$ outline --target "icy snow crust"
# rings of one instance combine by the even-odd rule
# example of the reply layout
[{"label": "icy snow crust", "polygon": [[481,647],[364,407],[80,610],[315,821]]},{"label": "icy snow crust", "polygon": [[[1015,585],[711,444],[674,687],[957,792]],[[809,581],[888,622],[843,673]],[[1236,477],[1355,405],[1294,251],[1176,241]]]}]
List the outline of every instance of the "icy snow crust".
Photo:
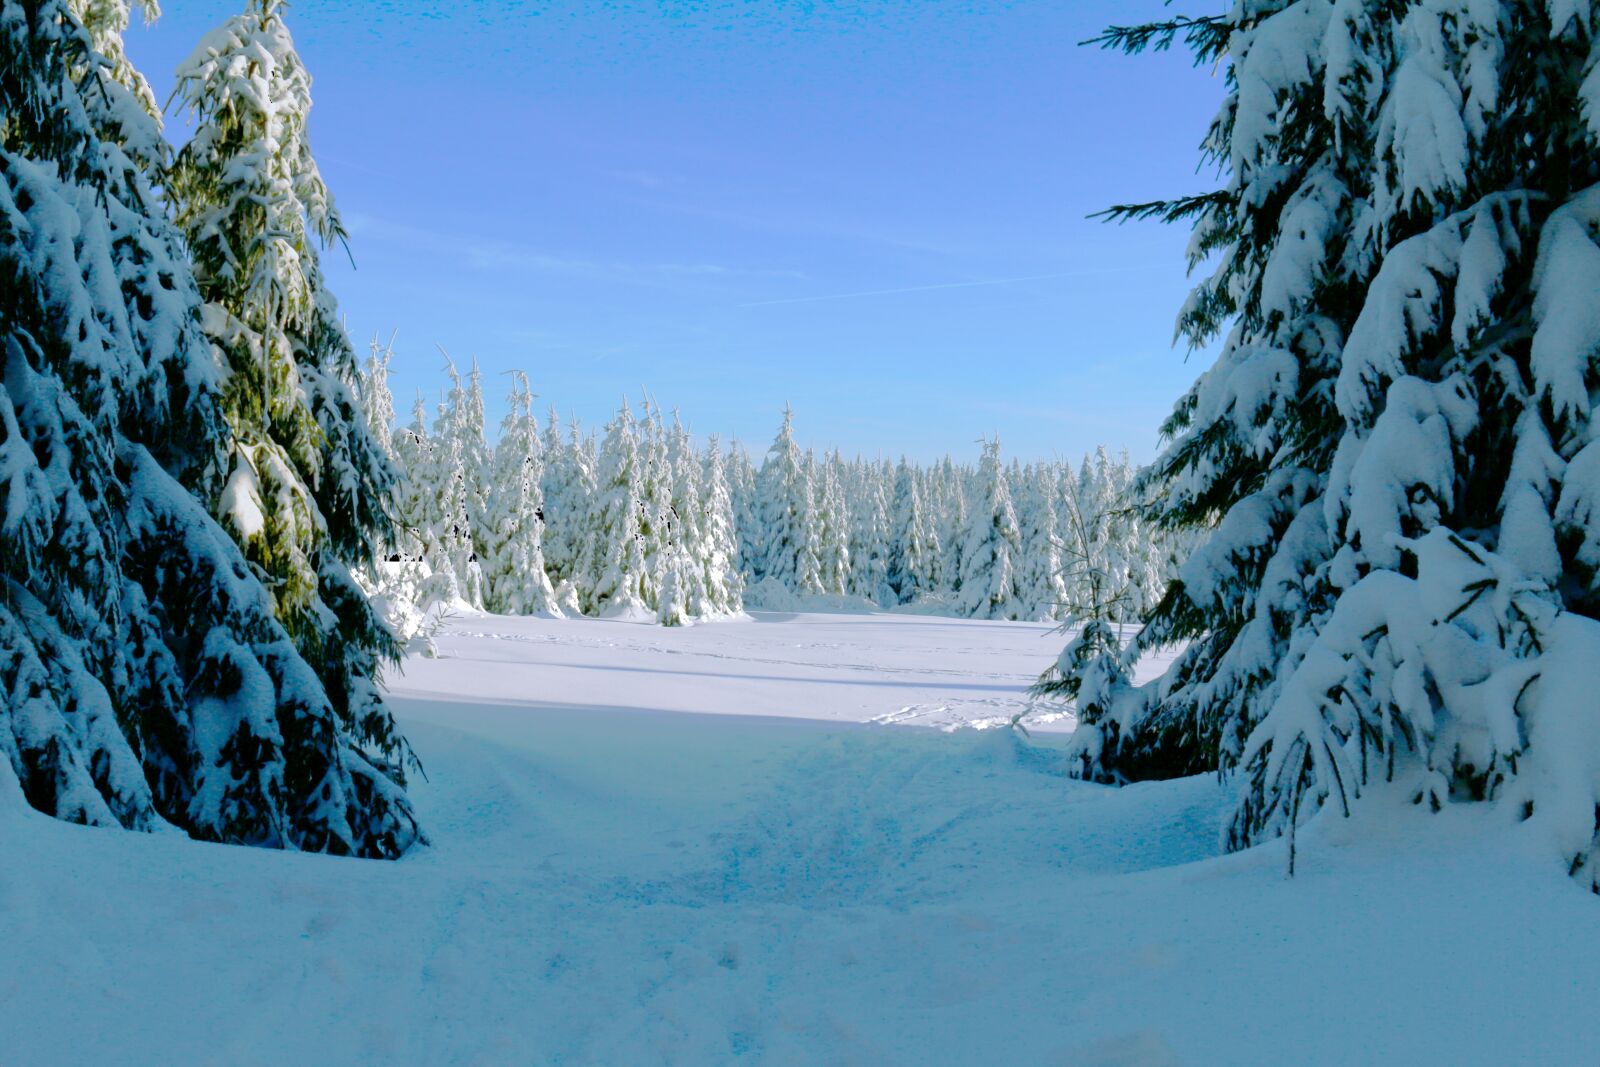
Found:
[{"label": "icy snow crust", "polygon": [[1285,880],[1283,842],[1219,858],[1215,833],[1230,796],[1211,778],[1111,788],[1061,778],[1057,734],[876,728],[871,720],[952,725],[1014,715],[1033,670],[1058,641],[1042,626],[900,616],[756,614],[753,619],[670,630],[610,621],[456,617],[437,638],[438,659],[410,659],[393,703],[430,776],[412,792],[433,845],[393,864],[280,853],[70,826],[29,812],[0,760],[0,1058],[9,1063],[1056,1064],[1588,1063],[1600,1040],[1600,933],[1592,898],[1484,806],[1426,815],[1390,796],[1301,833],[1298,876]]}]

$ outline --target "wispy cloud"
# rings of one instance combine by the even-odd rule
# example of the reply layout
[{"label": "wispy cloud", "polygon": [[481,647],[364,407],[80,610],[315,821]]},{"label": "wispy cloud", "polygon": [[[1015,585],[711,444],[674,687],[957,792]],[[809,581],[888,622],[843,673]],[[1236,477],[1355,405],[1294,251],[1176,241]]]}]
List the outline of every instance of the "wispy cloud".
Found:
[{"label": "wispy cloud", "polygon": [[628,198],[627,202],[641,207],[723,223],[742,229],[861,245],[871,245],[921,255],[958,256],[970,253],[972,249],[915,236],[888,232],[858,222],[809,213],[792,215],[763,211],[743,211],[724,207],[671,201],[658,198]]},{"label": "wispy cloud", "polygon": [[1160,268],[1165,264],[1150,264],[1124,267],[1115,267],[1051,273],[1016,277],[981,279],[921,285],[775,299],[744,303],[736,306],[749,308],[865,298],[879,296],[958,289],[1003,286],[1031,282],[1132,272]]},{"label": "wispy cloud", "polygon": [[344,218],[353,236],[392,241],[423,250],[450,256],[469,268],[479,270],[519,270],[595,280],[648,283],[669,280],[745,277],[758,277],[804,279],[804,273],[791,270],[735,267],[715,263],[662,261],[652,262],[608,261],[558,255],[493,238],[433,230],[360,214],[350,214]]}]

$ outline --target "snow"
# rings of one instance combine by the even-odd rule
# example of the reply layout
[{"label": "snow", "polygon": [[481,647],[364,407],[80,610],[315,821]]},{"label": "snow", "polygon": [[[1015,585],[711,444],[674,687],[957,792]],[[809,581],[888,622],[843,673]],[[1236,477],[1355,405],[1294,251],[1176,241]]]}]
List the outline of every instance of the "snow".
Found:
[{"label": "snow", "polygon": [[1543,226],[1535,274],[1534,314],[1537,325],[1529,357],[1537,386],[1559,418],[1580,423],[1587,421],[1590,402],[1583,371],[1600,350],[1600,251],[1591,235],[1600,219],[1600,187],[1590,187],[1553,212]]},{"label": "snow", "polygon": [[[689,628],[655,628],[653,612],[631,618],[558,620],[485,616],[458,617],[436,638],[437,658],[409,660],[395,692],[405,697],[558,707],[593,703],[596,687],[603,684],[606,707],[702,714],[788,717],[848,723],[895,721],[950,728],[1006,722],[1033,706],[1025,691],[1056,653],[1062,639],[1051,624],[1004,623],[979,628],[960,620],[862,611],[844,614],[753,611],[748,621],[714,620]],[[1040,708],[1041,729],[1071,728],[1058,709]]]},{"label": "snow", "polygon": [[873,728],[864,721],[946,704],[903,722],[976,722],[1013,700],[1057,643],[1044,626],[888,615],[775,615],[675,629],[605,621],[456,617],[438,637],[438,659],[412,658],[392,689],[396,713],[429,772],[412,790],[432,844],[395,863],[336,859],[73,826],[27,812],[5,761],[0,761],[0,1022],[7,1062],[228,1063],[1066,1063],[1095,1065],[1587,1062],[1600,1039],[1595,901],[1485,804],[1429,813],[1380,795],[1349,820],[1324,820],[1300,834],[1298,875],[1286,880],[1283,842],[1219,858],[1216,830],[1231,790],[1208,777],[1114,789],[1061,777],[1058,734]]},{"label": "snow", "polygon": [[1386,165],[1380,171],[1393,191],[1398,193],[1398,209],[1407,211],[1419,201],[1436,202],[1442,194],[1465,188],[1469,155],[1469,135],[1462,116],[1463,92],[1449,68],[1451,47],[1447,41],[1441,4],[1422,4],[1405,17],[1400,30],[1401,61],[1379,123],[1377,153],[1381,160],[1393,155],[1393,174]]},{"label": "snow", "polygon": [[261,498],[260,484],[253,467],[246,457],[246,451],[242,450],[223,489],[218,511],[227,518],[241,542],[262,535],[266,528],[266,522],[260,506]]},{"label": "snow", "polygon": [[1435,327],[1446,291],[1440,281],[1455,274],[1461,253],[1461,219],[1454,216],[1430,230],[1403,241],[1388,251],[1351,331],[1338,372],[1336,393],[1340,413],[1350,425],[1369,426],[1381,406],[1377,402],[1387,383],[1405,375],[1404,356],[1409,347]]},{"label": "snow", "polygon": [[1353,541],[1358,540],[1365,557],[1380,567],[1398,568],[1407,520],[1426,530],[1436,525],[1454,505],[1454,458],[1476,425],[1477,413],[1468,384],[1457,375],[1438,383],[1404,375],[1388,386],[1386,405],[1367,438],[1352,437],[1348,450],[1353,453],[1347,482],[1335,478],[1329,496],[1347,507],[1346,535]]},{"label": "snow", "polygon": [[1326,27],[1331,5],[1324,0],[1300,0],[1262,19],[1258,25],[1237,35],[1234,55],[1237,99],[1235,124],[1232,133],[1232,169],[1241,176],[1254,172],[1263,144],[1271,137],[1280,99],[1288,90],[1312,81],[1313,69],[1310,60]]}]

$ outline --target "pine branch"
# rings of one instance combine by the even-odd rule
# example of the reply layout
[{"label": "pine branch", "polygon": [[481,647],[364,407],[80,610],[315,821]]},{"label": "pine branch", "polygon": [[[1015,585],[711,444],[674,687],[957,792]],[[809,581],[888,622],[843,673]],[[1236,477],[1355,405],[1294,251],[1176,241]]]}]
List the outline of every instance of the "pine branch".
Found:
[{"label": "pine branch", "polygon": [[1116,205],[1091,214],[1088,218],[1120,223],[1156,218],[1165,223],[1177,222],[1196,216],[1211,206],[1228,204],[1230,195],[1221,189],[1211,192],[1167,200]]},{"label": "pine branch", "polygon": [[1197,18],[1181,16],[1169,20],[1125,26],[1111,25],[1099,35],[1079,43],[1132,54],[1142,53],[1147,50],[1166,51],[1181,36],[1184,42],[1194,53],[1196,66],[1213,62],[1225,52],[1227,40],[1234,26],[1221,16],[1205,16]]}]

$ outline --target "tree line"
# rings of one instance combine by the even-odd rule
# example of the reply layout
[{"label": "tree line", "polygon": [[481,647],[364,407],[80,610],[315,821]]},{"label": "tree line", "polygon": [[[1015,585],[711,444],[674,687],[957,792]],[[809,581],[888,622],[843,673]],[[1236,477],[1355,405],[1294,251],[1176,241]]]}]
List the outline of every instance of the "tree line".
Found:
[{"label": "tree line", "polygon": [[1002,461],[999,439],[984,441],[976,465],[873,460],[799,448],[790,410],[758,465],[737,441],[725,447],[715,434],[698,446],[680,418],[646,396],[635,409],[626,400],[598,436],[551,410],[541,427],[526,373],[512,374],[506,415],[492,446],[486,437],[484,378],[476,366],[464,376],[446,356],[448,385],[432,412],[419,394],[408,423],[399,423],[388,379],[394,349],[374,342],[364,369],[363,394],[373,437],[384,444],[401,479],[398,537],[370,581],[403,632],[416,632],[429,608],[453,606],[511,614],[580,614],[650,620],[669,625],[738,614],[746,607],[813,606],[901,608],[983,619],[1064,621],[1092,611],[1114,622],[1131,621],[1159,600],[1184,541],[1145,520],[1133,496],[1134,468],[1101,448],[1078,463]]}]

